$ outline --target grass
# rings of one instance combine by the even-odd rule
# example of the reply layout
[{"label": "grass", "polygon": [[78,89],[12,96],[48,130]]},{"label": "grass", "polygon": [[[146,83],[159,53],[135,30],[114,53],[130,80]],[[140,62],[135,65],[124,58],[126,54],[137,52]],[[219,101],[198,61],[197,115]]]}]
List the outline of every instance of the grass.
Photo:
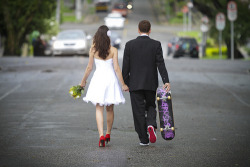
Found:
[{"label": "grass", "polygon": [[63,16],[63,22],[76,22],[76,18],[75,15],[66,15],[68,16]]},{"label": "grass", "polygon": [[93,15],[94,14],[96,13],[95,8],[96,7],[90,7],[88,10],[89,14]]},{"label": "grass", "polygon": [[63,6],[62,11],[64,13],[74,13],[74,10],[69,8],[68,6]]},{"label": "grass", "polygon": [[198,43],[201,43],[201,33],[198,31],[180,31],[182,32],[179,32],[178,31],[177,36],[182,37],[192,37],[196,39]]},{"label": "grass", "polygon": [[177,18],[179,17],[173,17],[175,18],[171,18],[169,21],[170,24],[182,24],[183,23],[183,19]]},{"label": "grass", "polygon": [[93,0],[87,0],[88,4],[91,4]]}]

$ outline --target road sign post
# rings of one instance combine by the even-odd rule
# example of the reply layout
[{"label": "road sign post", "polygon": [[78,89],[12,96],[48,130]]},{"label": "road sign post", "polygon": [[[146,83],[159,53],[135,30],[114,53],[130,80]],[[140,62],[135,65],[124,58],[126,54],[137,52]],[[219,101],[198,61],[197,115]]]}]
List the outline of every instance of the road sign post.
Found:
[{"label": "road sign post", "polygon": [[188,7],[186,6],[185,5],[182,9],[183,15],[183,31],[186,31],[187,29],[187,25],[186,20],[188,19],[186,19],[188,11]]},{"label": "road sign post", "polygon": [[230,1],[229,3],[228,1],[227,8],[227,14],[229,21],[230,19],[231,25],[231,60],[234,60],[234,22],[237,18],[237,5],[234,1]]},{"label": "road sign post", "polygon": [[187,5],[189,9],[188,16],[188,30],[191,31],[192,27],[192,13],[193,3],[192,2],[188,2]]},{"label": "road sign post", "polygon": [[216,16],[216,27],[219,31],[219,56],[221,60],[222,58],[221,43],[222,39],[222,31],[225,27],[225,15],[222,13],[218,13]]},{"label": "road sign post", "polygon": [[200,54],[201,52],[200,57],[201,58],[206,56],[206,46],[207,36],[207,32],[209,28],[208,26],[209,20],[207,16],[203,16],[201,20],[202,23],[200,27],[202,34],[202,41],[201,45],[200,49],[201,47]]}]

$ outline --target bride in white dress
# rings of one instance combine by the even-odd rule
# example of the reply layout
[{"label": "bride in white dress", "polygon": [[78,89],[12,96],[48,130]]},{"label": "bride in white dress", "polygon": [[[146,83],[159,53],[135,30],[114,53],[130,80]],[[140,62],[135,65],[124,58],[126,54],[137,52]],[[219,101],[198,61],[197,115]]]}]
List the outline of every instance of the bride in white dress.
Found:
[{"label": "bride in white dress", "polygon": [[[85,88],[87,81],[86,83],[88,77],[91,72],[93,67],[93,64],[95,61],[96,69],[90,82],[86,95],[83,100],[87,102],[92,102],[96,107],[96,120],[100,138],[99,143],[99,147],[105,147],[105,141],[108,143],[110,140],[110,136],[114,118],[114,104],[125,103],[125,99],[123,96],[120,85],[119,86],[118,79],[122,86],[122,91],[128,91],[129,89],[127,85],[124,82],[120,68],[118,62],[118,50],[110,45],[110,39],[108,33],[110,32],[107,26],[104,25],[99,27],[95,35],[93,40],[93,44],[90,49],[89,54],[89,61],[83,77],[81,82],[81,86]],[[107,116],[107,129],[105,137],[103,131],[103,116],[104,106],[106,106]]]}]

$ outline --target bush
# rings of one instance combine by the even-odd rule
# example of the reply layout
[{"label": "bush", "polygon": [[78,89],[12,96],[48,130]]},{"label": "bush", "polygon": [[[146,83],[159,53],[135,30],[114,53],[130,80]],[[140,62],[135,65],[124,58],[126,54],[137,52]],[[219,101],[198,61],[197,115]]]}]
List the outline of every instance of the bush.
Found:
[{"label": "bush", "polygon": [[[217,47],[207,47],[206,50],[206,57],[204,58],[213,59],[219,59],[219,48]],[[222,52],[222,58],[225,59],[227,58],[227,48],[226,46],[222,46],[221,50]]]}]

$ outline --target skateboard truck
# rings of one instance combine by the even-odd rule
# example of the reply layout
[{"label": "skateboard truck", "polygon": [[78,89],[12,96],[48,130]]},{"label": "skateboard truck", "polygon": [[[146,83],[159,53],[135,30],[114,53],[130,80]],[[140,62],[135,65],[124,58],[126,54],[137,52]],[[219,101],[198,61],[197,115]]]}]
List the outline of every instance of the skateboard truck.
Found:
[{"label": "skateboard truck", "polygon": [[157,96],[157,101],[162,100],[166,100],[166,99],[170,100],[171,98],[171,96],[162,96],[162,98],[158,97]]},{"label": "skateboard truck", "polygon": [[174,131],[176,129],[174,127],[170,127],[167,125],[166,124],[165,128],[160,128],[161,133],[163,130],[169,131],[170,130]]}]

